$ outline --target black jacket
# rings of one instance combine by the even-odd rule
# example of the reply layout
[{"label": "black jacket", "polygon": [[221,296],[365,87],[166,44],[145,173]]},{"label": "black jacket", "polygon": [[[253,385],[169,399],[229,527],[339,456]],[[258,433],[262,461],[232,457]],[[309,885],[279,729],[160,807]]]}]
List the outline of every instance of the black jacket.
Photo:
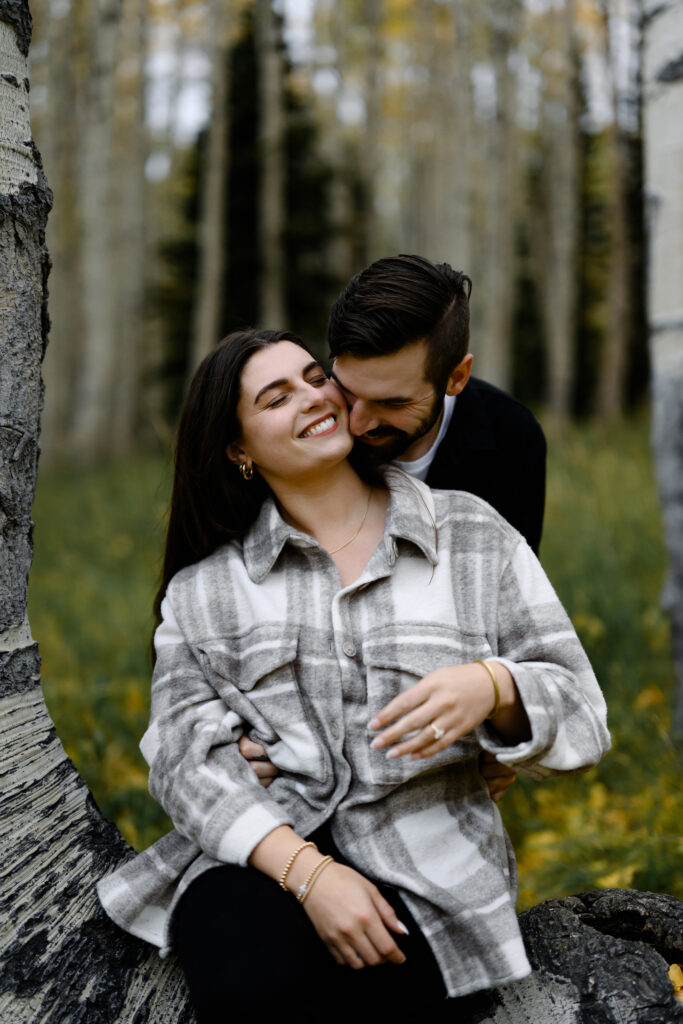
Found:
[{"label": "black jacket", "polygon": [[479,379],[472,378],[458,397],[449,427],[430,467],[426,482],[434,488],[464,490],[483,498],[503,515],[527,540],[532,549],[538,554],[543,522],[545,494],[546,441],[541,427],[527,408],[501,390]]}]

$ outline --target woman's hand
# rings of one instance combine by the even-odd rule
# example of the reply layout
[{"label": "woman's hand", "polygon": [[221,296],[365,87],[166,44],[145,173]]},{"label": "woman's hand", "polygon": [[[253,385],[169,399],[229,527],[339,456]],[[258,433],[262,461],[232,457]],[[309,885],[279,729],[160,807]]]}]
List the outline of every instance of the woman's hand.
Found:
[{"label": "woman's hand", "polygon": [[[407,935],[407,930],[375,885],[354,869],[331,861],[317,875],[302,905],[320,937],[338,964],[347,964],[355,969],[388,961],[401,964],[406,959],[389,931]],[[309,879],[322,859],[322,854],[287,825],[281,825],[266,835],[254,848],[248,859],[250,865],[283,884],[293,895]]]},{"label": "woman's hand", "polygon": [[249,762],[252,769],[258,778],[261,785],[266,788],[270,785],[278,773],[278,768],[268,760],[265,753],[265,748],[259,744],[252,741],[246,735],[242,735],[238,742],[238,748],[243,757]]},{"label": "woman's hand", "polygon": [[393,909],[374,884],[352,868],[334,862],[325,868],[317,878],[303,905],[317,932],[338,964],[358,969],[386,962],[402,963],[407,959],[390,933],[407,934],[407,929],[398,919]]},{"label": "woman's hand", "polygon": [[[376,749],[391,747],[386,756],[394,758],[410,754],[412,760],[430,757],[442,751],[482,723],[492,712],[497,701],[490,675],[484,666],[476,663],[440,668],[428,674],[418,683],[392,700],[370,721],[370,729],[383,729],[371,745]],[[500,693],[499,708],[491,723],[506,743],[516,744],[529,736],[528,720],[510,672],[500,663],[492,662]]]}]

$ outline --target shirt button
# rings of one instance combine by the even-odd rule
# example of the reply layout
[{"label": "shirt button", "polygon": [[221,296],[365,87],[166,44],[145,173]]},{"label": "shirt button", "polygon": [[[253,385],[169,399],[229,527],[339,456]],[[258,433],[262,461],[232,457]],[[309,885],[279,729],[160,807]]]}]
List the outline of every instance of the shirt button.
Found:
[{"label": "shirt button", "polygon": [[347,640],[343,644],[342,648],[343,652],[347,657],[352,658],[356,655],[356,649],[353,643]]},{"label": "shirt button", "polygon": [[329,727],[331,736],[336,739],[339,735],[339,726],[335,721],[331,722]]}]

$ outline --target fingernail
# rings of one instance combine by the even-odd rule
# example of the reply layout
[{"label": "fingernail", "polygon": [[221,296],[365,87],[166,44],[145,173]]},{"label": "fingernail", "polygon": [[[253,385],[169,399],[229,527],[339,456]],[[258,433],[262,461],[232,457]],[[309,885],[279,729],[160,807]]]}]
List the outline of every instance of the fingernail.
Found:
[{"label": "fingernail", "polygon": [[368,728],[372,730],[377,730],[380,726],[379,721],[375,716],[370,722]]},{"label": "fingernail", "polygon": [[380,748],[383,744],[383,741],[381,737],[378,737],[373,740],[371,744],[372,748],[376,749]]},{"label": "fingernail", "polygon": [[400,920],[396,923],[398,923],[398,927],[401,932],[406,935],[409,935],[409,931],[407,927]]},{"label": "fingernail", "polygon": [[391,749],[386,755],[387,759],[391,759],[396,758],[400,756],[400,752],[396,749]]}]

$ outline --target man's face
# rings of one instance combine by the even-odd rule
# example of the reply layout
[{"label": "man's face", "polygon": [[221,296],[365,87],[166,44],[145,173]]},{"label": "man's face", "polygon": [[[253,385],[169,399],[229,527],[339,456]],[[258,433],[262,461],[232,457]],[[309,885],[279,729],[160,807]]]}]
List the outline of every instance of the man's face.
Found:
[{"label": "man's face", "polygon": [[364,359],[348,354],[341,355],[334,361],[332,374],[349,404],[349,427],[373,462],[387,462],[399,456],[412,460],[426,453],[436,437],[443,404],[443,396],[438,396],[424,375],[426,346],[422,340],[390,354]]}]

